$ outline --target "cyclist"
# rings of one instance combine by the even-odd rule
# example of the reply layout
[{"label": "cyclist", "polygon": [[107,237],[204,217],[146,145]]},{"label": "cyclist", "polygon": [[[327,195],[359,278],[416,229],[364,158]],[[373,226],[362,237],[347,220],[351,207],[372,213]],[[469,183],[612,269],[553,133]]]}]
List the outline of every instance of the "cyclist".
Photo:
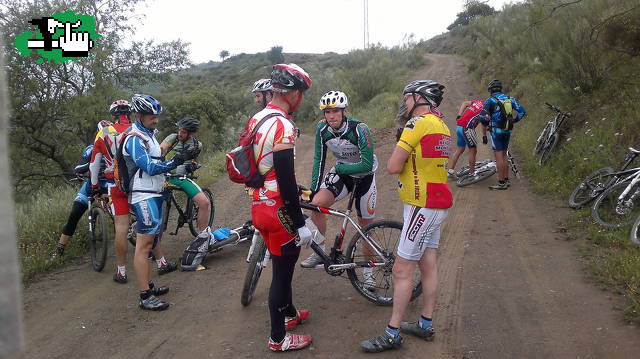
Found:
[{"label": "cyclist", "polygon": [[[313,195],[312,204],[324,207],[329,207],[337,201],[346,197],[350,192],[355,190],[355,201],[359,224],[363,227],[373,222],[376,202],[376,191],[375,172],[378,166],[378,162],[373,150],[374,145],[371,133],[366,124],[355,119],[347,117],[348,107],[348,98],[342,91],[329,91],[322,96],[319,103],[319,108],[323,111],[324,119],[320,121],[316,127],[316,133],[314,161],[311,179],[311,188]],[[311,218],[322,236],[319,244],[324,250],[325,244],[323,237],[326,231],[326,215],[318,212],[313,212]],[[308,258],[301,262],[301,267],[312,268],[323,262],[320,256],[314,252]],[[336,157],[336,165],[329,170],[323,178],[328,150]],[[358,186],[354,189],[354,178],[359,180]],[[370,278],[372,268],[366,268]]]},{"label": "cyclist", "polygon": [[283,351],[300,349],[309,345],[312,340],[311,336],[288,333],[284,330],[292,328],[305,321],[309,315],[309,310],[297,310],[293,303],[293,298],[291,282],[300,251],[299,245],[309,245],[313,236],[306,224],[299,205],[298,189],[294,169],[294,150],[296,138],[296,131],[290,115],[297,110],[303,98],[305,92],[311,85],[310,77],[303,69],[294,64],[275,64],[273,68],[271,78],[274,94],[272,101],[248,121],[245,131],[253,131],[258,122],[270,114],[277,113],[277,116],[269,118],[258,128],[254,145],[254,152],[260,173],[266,176],[264,184],[261,188],[248,188],[248,192],[252,199],[251,213],[254,226],[260,231],[271,254],[273,269],[268,301],[271,321],[271,332],[268,344],[271,351]]},{"label": "cyclist", "polygon": [[[448,127],[442,120],[443,115],[435,109],[442,102],[444,86],[432,80],[418,80],[408,84],[403,90],[404,100],[407,106],[410,119],[406,124],[399,140],[387,164],[387,171],[392,174],[399,174],[398,191],[404,206],[404,223],[397,250],[397,255],[393,269],[393,279],[394,289],[392,315],[383,333],[360,344],[366,352],[378,352],[399,347],[403,341],[399,330],[414,335],[426,340],[433,340],[435,333],[432,324],[432,315],[436,300],[437,282],[436,252],[439,244],[440,227],[452,204],[452,194],[446,182],[447,176],[445,165],[449,155],[450,135]],[[411,296],[413,275],[417,265],[420,271],[424,295],[422,314],[417,322],[406,322],[402,320]]]},{"label": "cyclist", "polygon": [[[200,122],[197,118],[182,118],[177,124],[179,132],[168,135],[160,144],[162,154],[166,156],[171,157],[189,147],[194,151],[194,159],[187,161],[183,164],[178,166],[172,173],[182,174],[193,173],[199,166],[195,161],[195,159],[202,149],[203,145],[195,136],[200,126]],[[191,179],[186,178],[184,179],[172,177],[168,179],[168,182],[180,188],[195,202],[198,207],[198,217],[197,219],[199,231],[202,232],[208,225],[208,221],[211,208],[211,204],[207,196],[203,193],[201,188]]]},{"label": "cyclist", "polygon": [[[493,190],[506,190],[510,185],[508,174],[509,167],[506,153],[508,148],[511,133],[511,129],[503,129],[501,125],[502,121],[501,111],[499,101],[504,101],[509,100],[512,110],[518,112],[513,123],[520,121],[526,114],[525,109],[518,103],[516,99],[507,95],[502,92],[502,83],[498,80],[492,80],[489,84],[487,88],[491,96],[484,102],[482,111],[471,120],[474,121],[480,121],[484,126],[488,126],[492,140],[492,146],[496,160],[497,171],[498,175],[498,184],[488,187]],[[489,119],[484,118],[488,115]]]},{"label": "cyclist", "polygon": [[[87,179],[77,193],[72,205],[67,221],[63,228],[56,247],[56,252],[52,255],[52,259],[63,257],[66,246],[69,242],[75,231],[78,223],[80,219],[88,208],[88,203],[89,197],[92,197],[94,193],[92,189],[90,177]],[[83,150],[80,158],[74,169],[75,175],[84,175],[88,174],[92,152],[94,145],[90,144]],[[96,192],[101,191],[106,193],[107,184],[108,180],[104,176],[102,170],[97,178],[98,184]],[[98,131],[101,131],[104,126],[108,126],[111,122],[103,121],[98,124]],[[104,161],[100,164],[103,170],[105,165]]]},{"label": "cyclist", "polygon": [[255,99],[257,106],[261,109],[265,108],[271,101],[273,97],[273,89],[271,83],[271,79],[265,78],[256,81],[253,85],[252,91],[251,92],[255,94]]},{"label": "cyclist", "polygon": [[[170,161],[162,161],[160,145],[155,137],[156,128],[163,110],[161,104],[151,96],[143,94],[134,94],[131,103],[134,122],[124,138],[122,151],[126,164],[128,180],[129,203],[137,215],[137,235],[134,262],[140,295],[139,305],[142,309],[155,310],[164,310],[170,305],[155,297],[169,292],[169,287],[156,287],[150,280],[150,268],[147,261],[149,253],[156,248],[156,259],[159,248],[157,239],[161,229],[162,215],[161,211],[162,194],[164,183],[164,173],[169,172],[193,157],[193,153],[185,151],[176,153]],[[176,263],[168,263],[160,253],[160,267],[166,267],[167,272],[176,269]]]},{"label": "cyclist", "polygon": [[[472,118],[481,112],[483,107],[483,100],[473,100],[471,101],[464,101],[461,105],[458,111],[456,132],[457,138],[457,148],[449,165],[448,174],[455,177],[455,169],[458,159],[468,146],[469,150],[469,154],[468,158],[469,168],[469,173],[473,173],[475,170],[475,166],[477,150],[477,141],[475,129],[479,123],[474,121],[469,129],[467,128]],[[486,134],[487,131],[485,126],[483,126],[483,136],[482,140],[485,145],[488,141]]]},{"label": "cyclist", "polygon": [[89,168],[90,172],[91,187],[94,194],[98,192],[100,167],[101,163],[105,163],[104,176],[109,180],[108,193],[111,198],[112,212],[114,216],[115,236],[116,272],[113,278],[116,283],[127,283],[126,266],[125,268],[126,261],[127,243],[126,238],[129,227],[129,207],[127,194],[121,192],[113,182],[114,159],[117,151],[117,144],[123,136],[123,134],[130,126],[129,116],[131,109],[129,102],[125,100],[116,100],[110,105],[109,109],[113,123],[109,126],[103,127],[98,133],[94,142]]}]

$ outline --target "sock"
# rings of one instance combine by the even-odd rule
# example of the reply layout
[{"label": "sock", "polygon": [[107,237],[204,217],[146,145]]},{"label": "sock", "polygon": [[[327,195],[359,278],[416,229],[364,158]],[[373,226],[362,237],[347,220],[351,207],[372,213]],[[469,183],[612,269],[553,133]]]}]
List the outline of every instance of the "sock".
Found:
[{"label": "sock", "polygon": [[385,328],[385,332],[396,340],[399,338],[400,332],[399,328],[394,327],[390,325],[386,325],[388,326]]},{"label": "sock", "polygon": [[162,267],[163,266],[167,266],[167,262],[164,256],[163,257],[157,260],[156,261],[158,268]]},{"label": "sock", "polygon": [[61,256],[65,253],[64,252],[66,245],[62,243],[58,243],[56,249],[57,252],[59,256]]},{"label": "sock", "polygon": [[426,329],[432,327],[432,319],[426,317],[422,315],[421,316],[419,320],[419,324],[421,328]]},{"label": "sock", "polygon": [[126,270],[125,266],[117,266],[117,272],[121,274],[122,276],[126,275]]},{"label": "sock", "polygon": [[151,281],[148,282],[149,288],[150,289],[148,290],[153,291],[154,285],[155,284]]},{"label": "sock", "polygon": [[152,293],[151,289],[147,289],[149,290],[140,291],[140,296],[141,300],[145,300],[149,298],[152,294]]}]

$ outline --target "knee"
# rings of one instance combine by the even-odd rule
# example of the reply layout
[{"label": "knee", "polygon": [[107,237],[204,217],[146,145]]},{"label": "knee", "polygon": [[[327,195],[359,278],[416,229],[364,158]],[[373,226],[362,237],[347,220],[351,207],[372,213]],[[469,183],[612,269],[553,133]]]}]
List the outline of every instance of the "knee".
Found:
[{"label": "knee", "polygon": [[401,280],[407,280],[410,276],[411,272],[410,270],[410,266],[407,265],[402,263],[396,262],[394,265],[392,272],[394,281]]}]

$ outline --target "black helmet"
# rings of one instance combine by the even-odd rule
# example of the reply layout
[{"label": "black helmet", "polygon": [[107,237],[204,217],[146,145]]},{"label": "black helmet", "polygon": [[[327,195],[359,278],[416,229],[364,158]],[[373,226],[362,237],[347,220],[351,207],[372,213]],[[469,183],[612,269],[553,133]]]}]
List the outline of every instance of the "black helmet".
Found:
[{"label": "black helmet", "polygon": [[273,69],[271,75],[271,84],[274,91],[283,93],[292,90],[299,90],[304,91],[311,87],[311,80],[309,76],[302,68],[295,64],[291,63],[292,64],[279,64],[273,65]]},{"label": "black helmet", "polygon": [[403,95],[415,93],[420,95],[427,100],[432,107],[438,107],[443,99],[444,88],[446,87],[436,82],[431,80],[416,80],[406,85],[403,91]]},{"label": "black helmet", "polygon": [[184,129],[190,132],[197,132],[200,126],[200,122],[198,119],[192,118],[187,118],[189,117],[181,119],[177,124],[178,128]]},{"label": "black helmet", "polygon": [[488,85],[487,90],[491,92],[502,91],[502,84],[500,80],[494,79]]}]

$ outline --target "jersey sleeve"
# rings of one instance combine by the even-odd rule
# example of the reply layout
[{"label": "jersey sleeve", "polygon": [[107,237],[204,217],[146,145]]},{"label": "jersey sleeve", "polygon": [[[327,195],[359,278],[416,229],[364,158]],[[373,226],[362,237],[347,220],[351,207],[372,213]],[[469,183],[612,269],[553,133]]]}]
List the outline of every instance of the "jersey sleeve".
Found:
[{"label": "jersey sleeve", "polygon": [[91,144],[84,149],[81,157],[74,168],[74,173],[77,174],[83,174],[89,171],[89,167],[91,158],[91,154],[93,149],[93,144]]},{"label": "jersey sleeve", "polygon": [[420,129],[422,123],[413,119],[408,121],[401,135],[397,145],[405,150],[410,153],[413,152],[414,148],[418,145],[423,133]]},{"label": "jersey sleeve", "polygon": [[521,106],[515,98],[511,98],[512,105],[514,110],[516,110],[518,114],[515,121],[516,122],[520,121],[525,114],[526,114],[526,110]]},{"label": "jersey sleeve", "polygon": [[99,182],[99,176],[103,154],[106,150],[106,145],[100,131],[98,136],[97,136],[92,150],[90,164],[89,166],[91,186],[94,187],[98,186]]},{"label": "jersey sleeve", "polygon": [[373,154],[374,145],[371,133],[367,125],[361,122],[355,127],[358,138],[358,145],[360,153],[360,162],[347,164],[348,163],[339,164],[335,165],[336,173],[351,175],[361,173],[367,173],[372,171],[374,162],[374,152]]},{"label": "jersey sleeve", "polygon": [[273,145],[284,144],[288,144],[295,145],[296,137],[296,132],[295,128],[291,122],[285,119],[283,120],[278,117],[276,121],[276,132],[275,132]]},{"label": "jersey sleeve", "polygon": [[173,134],[170,134],[163,139],[162,143],[164,143],[170,146],[173,146],[177,141],[177,134],[175,133],[171,133]]},{"label": "jersey sleeve", "polygon": [[316,127],[315,145],[314,154],[314,160],[313,164],[311,180],[310,189],[315,192],[319,190],[321,179],[324,173],[324,168],[326,160],[326,154],[327,148],[322,139],[322,130],[324,127],[324,123],[320,122]]},{"label": "jersey sleeve", "polygon": [[138,136],[133,135],[126,137],[124,146],[126,151],[139,169],[151,176],[152,176],[168,172],[174,169],[177,165],[173,159],[166,161],[161,161],[152,159],[145,147],[142,140]]}]

